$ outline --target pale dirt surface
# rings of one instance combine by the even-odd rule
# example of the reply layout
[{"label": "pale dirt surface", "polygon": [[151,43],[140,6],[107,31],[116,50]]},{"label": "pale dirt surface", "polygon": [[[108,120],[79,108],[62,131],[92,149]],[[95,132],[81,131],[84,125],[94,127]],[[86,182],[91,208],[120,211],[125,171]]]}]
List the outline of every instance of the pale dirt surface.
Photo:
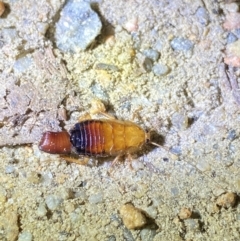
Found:
[{"label": "pale dirt surface", "polygon": [[[0,148],[0,240],[104,240],[108,241],[137,240],[239,240],[240,230],[240,207],[221,209],[216,206],[217,197],[225,192],[240,193],[239,125],[240,119],[237,91],[232,95],[233,91],[222,61],[227,35],[222,28],[224,1],[165,1],[116,1],[104,0],[94,5],[104,24],[103,34],[89,50],[74,55],[63,54],[55,48],[52,35],[57,14],[63,1],[19,1],[9,0],[7,11],[0,20],[1,31],[6,28],[16,30],[17,35],[11,40],[1,32],[0,67],[1,73]],[[109,112],[124,120],[132,120],[147,129],[152,129],[164,138],[163,145],[169,147],[178,157],[163,149],[149,146],[133,157],[132,171],[126,161],[110,168],[111,158],[90,161],[88,166],[67,163],[57,156],[43,153],[38,150],[37,143],[43,131],[50,130],[60,130],[63,125],[67,130],[83,115],[89,111],[92,100],[98,98],[104,102]],[[138,230],[129,230],[124,226],[119,214],[119,210],[127,201],[144,211],[148,218],[148,225]],[[158,62],[169,67],[170,71],[167,75],[159,77],[150,72],[146,74],[139,63],[138,54],[148,48],[159,48],[160,56]],[[183,37],[192,41],[194,46],[192,51],[174,51],[169,44],[174,37]],[[14,67],[16,60],[23,57],[29,57],[32,63],[22,72],[17,72]],[[200,6],[205,8],[209,16],[209,22],[206,26],[200,23],[195,14]],[[182,220],[177,216],[185,207],[193,212],[191,219]],[[67,110],[68,120],[63,122],[57,113],[61,107]],[[138,23],[138,30],[132,34],[124,28],[130,23]],[[118,69],[102,70],[96,67],[100,63],[115,65]],[[189,120],[187,124],[173,125],[176,115]],[[45,33],[44,28],[50,25],[49,31]],[[153,141],[160,142],[160,137]]]}]

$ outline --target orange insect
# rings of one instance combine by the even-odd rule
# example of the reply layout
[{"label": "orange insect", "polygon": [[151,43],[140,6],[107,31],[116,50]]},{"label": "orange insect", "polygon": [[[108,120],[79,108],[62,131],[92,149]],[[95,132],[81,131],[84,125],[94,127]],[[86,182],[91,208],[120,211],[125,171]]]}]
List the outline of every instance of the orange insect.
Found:
[{"label": "orange insect", "polygon": [[114,156],[119,157],[126,154],[129,155],[138,151],[147,143],[150,143],[154,145],[161,146],[150,141],[150,133],[145,131],[140,127],[134,123],[129,121],[121,121],[113,119],[110,120],[106,119],[101,119],[99,120],[87,120],[76,123],[72,130],[71,128],[69,135],[66,131],[60,132],[45,132],[39,144],[39,149],[45,152],[56,154],[70,154],[72,151],[79,155],[94,156],[99,157]]}]

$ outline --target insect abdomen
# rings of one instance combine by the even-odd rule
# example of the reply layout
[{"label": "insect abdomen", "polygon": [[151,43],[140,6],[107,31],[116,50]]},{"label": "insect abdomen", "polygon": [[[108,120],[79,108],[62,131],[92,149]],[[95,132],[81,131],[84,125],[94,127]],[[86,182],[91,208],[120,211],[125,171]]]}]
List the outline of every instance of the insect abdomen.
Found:
[{"label": "insect abdomen", "polygon": [[72,146],[70,142],[70,137],[68,133],[69,132],[64,131],[60,132],[51,132],[49,131],[44,133],[39,144],[39,149],[45,152],[53,154],[70,154],[71,152]]},{"label": "insect abdomen", "polygon": [[145,141],[145,132],[141,128],[134,124],[129,122],[118,121],[112,120],[86,120],[88,121],[78,122],[70,132],[70,140],[77,153],[81,155],[106,156],[110,155],[112,156],[124,154],[127,152],[132,152],[139,149]]},{"label": "insect abdomen", "polygon": [[88,120],[86,121],[80,122],[76,124],[75,124],[74,128],[70,131],[70,141],[75,149],[76,152],[81,155],[102,155],[103,153],[103,142],[102,127],[100,122],[98,121],[92,120]]}]

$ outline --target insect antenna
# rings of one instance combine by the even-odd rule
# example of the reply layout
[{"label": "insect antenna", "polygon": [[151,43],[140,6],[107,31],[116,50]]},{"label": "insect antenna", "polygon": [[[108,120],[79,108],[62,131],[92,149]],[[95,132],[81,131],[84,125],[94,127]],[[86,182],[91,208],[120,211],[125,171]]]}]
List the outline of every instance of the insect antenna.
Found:
[{"label": "insect antenna", "polygon": [[[155,146],[165,149],[167,152],[171,152],[169,147],[164,146],[152,141],[149,141],[148,143]],[[172,152],[172,154],[173,154],[173,153]]]},{"label": "insect antenna", "polygon": [[159,147],[166,150],[168,152],[176,156],[177,156],[177,155],[171,152],[169,147],[164,146],[157,143],[151,140],[151,133],[154,132],[154,129],[150,129],[152,130],[146,131],[146,138],[145,136],[146,140],[146,143]]}]

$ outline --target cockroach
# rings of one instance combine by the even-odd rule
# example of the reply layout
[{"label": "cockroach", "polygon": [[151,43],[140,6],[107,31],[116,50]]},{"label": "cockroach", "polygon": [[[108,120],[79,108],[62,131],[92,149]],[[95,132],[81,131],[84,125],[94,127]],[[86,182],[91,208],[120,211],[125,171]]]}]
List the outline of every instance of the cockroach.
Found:
[{"label": "cockroach", "polygon": [[115,156],[117,158],[124,155],[130,155],[140,150],[147,142],[157,146],[161,146],[150,140],[150,132],[146,131],[136,124],[129,121],[122,121],[114,119],[101,119],[97,120],[91,119],[93,120],[87,120],[76,123],[69,133],[65,131],[59,132],[45,132],[43,135],[39,144],[39,150],[53,154],[69,154],[73,152],[79,155],[86,156],[100,157]]},{"label": "cockroach", "polygon": [[[144,145],[148,143],[165,149],[169,152],[169,149],[151,141],[150,132],[146,131],[135,123],[128,121],[122,121],[114,119],[91,119],[78,122],[74,126],[69,132],[65,131],[57,132],[45,132],[42,137],[39,144],[39,149],[45,152],[53,154],[62,154],[67,155],[73,153],[83,156],[102,157],[115,156],[113,163],[118,161],[119,157],[127,154],[129,162],[131,160],[130,155],[142,149]],[[77,159],[69,158],[65,157],[66,160],[71,162],[80,163]],[[201,173],[201,170],[196,167]],[[152,169],[151,165],[149,169]],[[191,165],[193,164],[187,162]]]}]

